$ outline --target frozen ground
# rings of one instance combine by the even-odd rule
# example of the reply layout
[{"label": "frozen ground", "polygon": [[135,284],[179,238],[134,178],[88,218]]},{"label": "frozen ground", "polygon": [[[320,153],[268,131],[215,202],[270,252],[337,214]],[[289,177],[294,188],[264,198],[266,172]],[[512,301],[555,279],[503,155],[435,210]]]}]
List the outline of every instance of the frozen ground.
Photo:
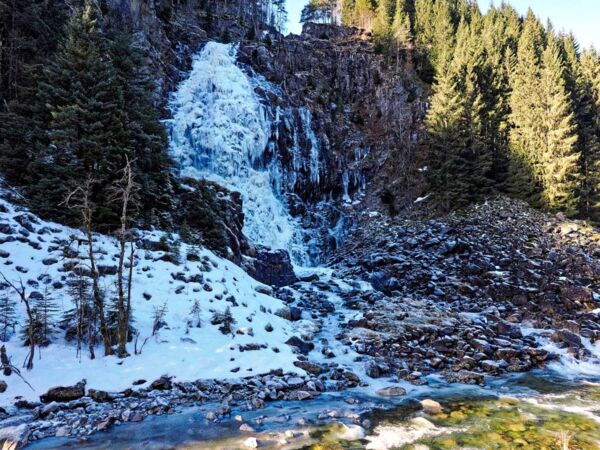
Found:
[{"label": "frozen ground", "polygon": [[[64,341],[61,332],[55,333],[53,344],[37,352],[33,370],[22,372],[33,387],[33,391],[14,375],[8,379],[8,390],[0,398],[0,404],[10,403],[17,396],[35,400],[51,386],[72,384],[85,378],[90,388],[118,391],[130,386],[137,379],[152,381],[165,373],[186,381],[202,378],[229,378],[268,372],[273,369],[297,370],[291,363],[296,359],[290,347],[283,343],[294,333],[290,322],[274,314],[284,304],[279,300],[261,292],[270,290],[250,277],[239,267],[207,250],[200,250],[200,262],[188,262],[184,259],[189,248],[182,243],[180,266],[159,259],[165,252],[137,250],[132,292],[134,326],[140,332],[139,345],[147,338],[142,354],[120,360],[115,357],[103,357],[100,347],[96,350],[97,358],[91,361],[84,348],[82,358],[77,358],[75,345]],[[34,291],[51,294],[59,309],[54,318],[59,320],[63,313],[73,307],[66,285],[67,272],[62,268],[68,261],[62,255],[72,237],[81,235],[78,230],[41,221],[20,208],[0,199],[0,222],[5,230],[8,225],[16,240],[1,244],[0,271],[13,283],[24,282],[29,296]],[[18,333],[25,321],[24,306],[18,303],[18,322],[15,333],[5,345],[14,365],[20,368],[29,350],[22,345]],[[117,255],[116,240],[96,234],[95,246],[100,254],[99,266],[116,267]],[[214,311],[223,312],[228,306],[236,322],[234,335],[224,335],[210,321]],[[152,336],[154,310],[167,305],[166,326]],[[115,291],[116,276],[103,276],[102,285],[107,295]],[[199,329],[196,325],[196,317],[190,310],[197,299],[201,308]],[[258,344],[265,347],[258,350],[241,352],[239,347],[246,344]],[[15,218],[30,217],[32,231],[27,231]],[[0,294],[18,302],[18,296],[7,287]],[[157,242],[161,234],[153,233],[143,237]],[[66,286],[59,289],[51,287],[56,281]],[[265,330],[268,323],[273,327],[272,333]],[[128,349],[133,354],[133,344]],[[176,278],[196,281],[180,281]]]}]

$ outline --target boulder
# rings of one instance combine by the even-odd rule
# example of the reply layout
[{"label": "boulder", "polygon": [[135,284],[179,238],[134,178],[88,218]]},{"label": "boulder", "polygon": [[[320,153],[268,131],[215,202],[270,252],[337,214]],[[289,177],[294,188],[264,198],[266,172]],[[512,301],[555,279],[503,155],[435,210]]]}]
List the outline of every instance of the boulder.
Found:
[{"label": "boulder", "polygon": [[299,350],[300,353],[307,355],[310,351],[314,349],[314,344],[312,343],[306,342],[299,338],[300,337],[293,336],[285,342],[288,345],[295,347]]},{"label": "boulder", "polygon": [[243,443],[244,448],[258,448],[258,442],[256,438],[252,437],[245,439]]},{"label": "boulder", "polygon": [[406,391],[404,388],[397,386],[388,386],[390,387],[383,388],[376,391],[376,394],[381,396],[388,397],[395,397],[402,396],[406,395]]},{"label": "boulder", "polygon": [[446,380],[451,383],[475,384],[484,385],[484,377],[482,374],[466,370],[462,370],[456,373],[450,373],[445,375]]},{"label": "boulder", "polygon": [[89,389],[88,392],[88,396],[98,403],[104,403],[113,401],[113,397],[108,392],[100,390]]},{"label": "boulder", "polygon": [[289,399],[292,400],[298,400],[302,401],[305,400],[309,400],[313,398],[313,396],[310,392],[301,390],[297,390],[299,391],[294,391],[289,393]]},{"label": "boulder", "polygon": [[40,396],[41,403],[49,403],[54,401],[59,402],[67,402],[81,398],[85,395],[85,389],[86,381],[82,379],[82,381],[73,386],[67,386],[65,387],[61,386],[50,389],[48,392]]},{"label": "boulder", "polygon": [[427,412],[431,414],[437,414],[442,413],[442,407],[439,402],[435,401],[431,399],[425,399],[420,402],[420,403],[423,409]]},{"label": "boulder", "polygon": [[162,377],[158,379],[151,383],[150,388],[152,390],[162,390],[160,391],[168,390],[172,389],[172,385],[171,378],[166,376],[162,376]]},{"label": "boulder", "polygon": [[22,424],[17,426],[5,427],[0,430],[0,444],[2,444],[2,450],[15,450],[24,447],[27,443],[29,438],[30,432],[28,424]]},{"label": "boulder", "polygon": [[258,281],[271,286],[281,287],[295,283],[297,279],[293,269],[291,259],[288,252],[284,250],[270,250],[262,247],[257,250],[257,255],[252,261],[247,263],[245,268],[250,275]]},{"label": "boulder", "polygon": [[316,375],[317,376],[321,374],[322,370],[318,365],[310,363],[306,361],[295,361],[294,364],[297,367],[303,370],[312,375]]},{"label": "boulder", "polygon": [[582,346],[582,342],[580,336],[566,329],[561,329],[552,334],[551,339],[553,342],[562,344],[568,347],[571,352],[577,353]]},{"label": "boulder", "polygon": [[297,321],[301,320],[302,316],[302,312],[299,308],[293,307],[283,307],[275,312],[276,315],[287,320],[292,321]]}]

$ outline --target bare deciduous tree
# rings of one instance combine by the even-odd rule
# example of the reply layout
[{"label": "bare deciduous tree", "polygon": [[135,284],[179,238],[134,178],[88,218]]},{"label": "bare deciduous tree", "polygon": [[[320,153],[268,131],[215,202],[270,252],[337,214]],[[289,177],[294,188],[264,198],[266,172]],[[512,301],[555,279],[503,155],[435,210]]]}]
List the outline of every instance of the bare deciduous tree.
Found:
[{"label": "bare deciduous tree", "polygon": [[92,293],[100,326],[100,332],[103,342],[105,355],[113,355],[114,351],[111,345],[110,336],[105,315],[105,305],[104,298],[99,285],[99,273],[97,269],[94,246],[93,233],[93,205],[91,199],[92,188],[95,182],[91,175],[85,182],[70,193],[65,200],[63,204],[78,211],[81,217],[82,225],[86,237],[81,239],[87,246],[90,271],[92,282]]},{"label": "bare deciduous tree", "polygon": [[[126,164],[122,171],[122,177],[115,185],[113,191],[113,200],[117,200],[121,202],[120,228],[117,232],[117,236],[119,244],[119,258],[117,274],[117,322],[118,356],[121,358],[128,356],[126,347],[129,337],[129,326],[131,314],[131,288],[135,255],[135,248],[130,227],[132,220],[132,216],[131,212],[135,209],[138,187],[134,180],[132,162],[126,159]],[[125,292],[125,280],[124,280],[126,252],[128,243],[132,244],[129,257],[129,269],[127,277],[127,292]]]}]

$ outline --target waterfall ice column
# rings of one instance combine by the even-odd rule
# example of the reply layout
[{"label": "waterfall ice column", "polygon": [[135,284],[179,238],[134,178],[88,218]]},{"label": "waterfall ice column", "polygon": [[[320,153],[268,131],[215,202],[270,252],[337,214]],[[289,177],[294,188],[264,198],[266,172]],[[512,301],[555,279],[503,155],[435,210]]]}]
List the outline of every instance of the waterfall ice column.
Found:
[{"label": "waterfall ice column", "polygon": [[305,252],[299,236],[299,228],[273,187],[277,184],[270,174],[278,172],[269,168],[257,168],[268,146],[271,132],[271,124],[265,108],[260,102],[254,90],[253,80],[236,65],[236,46],[209,42],[194,60],[189,78],[180,84],[171,101],[173,117],[170,123],[171,136],[170,151],[178,162],[183,176],[210,179],[242,194],[245,217],[244,233],[255,243],[276,249],[288,249],[297,262],[303,262]]}]

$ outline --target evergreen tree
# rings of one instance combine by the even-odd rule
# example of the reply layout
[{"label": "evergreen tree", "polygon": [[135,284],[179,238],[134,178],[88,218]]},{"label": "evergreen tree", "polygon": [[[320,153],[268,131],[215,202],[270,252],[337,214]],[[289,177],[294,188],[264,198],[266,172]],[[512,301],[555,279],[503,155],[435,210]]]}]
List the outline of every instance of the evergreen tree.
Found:
[{"label": "evergreen tree", "polygon": [[371,30],[373,24],[374,14],[371,2],[370,0],[355,0],[353,15],[353,24],[359,27],[367,30]]},{"label": "evergreen tree", "polygon": [[394,16],[394,12],[395,4],[393,0],[379,0],[373,24],[373,37],[375,42],[379,49],[385,53],[389,52],[391,48],[393,36],[392,29],[392,23]]},{"label": "evergreen tree", "polygon": [[94,346],[99,342],[97,316],[93,302],[90,283],[88,279],[80,273],[75,273],[67,282],[67,286],[69,295],[74,306],[65,312],[61,321],[60,328],[64,330],[66,340],[71,341],[75,340],[77,344],[77,352],[79,356],[84,345],[89,349],[89,354],[91,359],[95,358]]},{"label": "evergreen tree", "polygon": [[168,143],[167,133],[159,118],[157,109],[151,101],[155,86],[145,64],[141,52],[132,44],[132,32],[120,31],[111,36],[110,54],[116,71],[118,85],[123,95],[120,107],[123,112],[126,145],[131,149],[134,157],[132,161],[135,180],[140,186],[138,212],[146,225],[156,225],[155,220],[161,212],[169,210],[173,193],[171,173],[172,162],[166,150]]},{"label": "evergreen tree", "polygon": [[577,91],[576,116],[579,127],[579,150],[581,154],[580,166],[581,170],[580,212],[584,217],[588,217],[597,222],[600,221],[600,57],[595,49],[590,49],[583,52],[580,59],[580,69],[578,70],[576,87]]},{"label": "evergreen tree", "polygon": [[17,326],[16,303],[7,295],[0,296],[0,341],[7,342],[15,332],[16,324]]},{"label": "evergreen tree", "polygon": [[510,100],[511,113],[510,118],[511,125],[510,138],[510,163],[509,168],[510,184],[509,189],[511,193],[524,199],[536,206],[542,206],[541,188],[538,168],[541,162],[540,155],[540,127],[543,119],[540,107],[542,101],[539,86],[541,82],[541,50],[544,45],[544,33],[541,25],[530,9],[524,23],[522,32],[519,39],[516,64],[511,75],[511,86],[512,90]]},{"label": "evergreen tree", "polygon": [[427,125],[429,136],[430,151],[428,177],[430,187],[436,194],[435,200],[438,205],[447,210],[458,202],[466,201],[463,196],[470,189],[464,172],[469,172],[470,168],[465,166],[465,162],[462,157],[466,145],[465,126],[464,122],[465,102],[451,70],[447,68],[438,75],[431,102],[431,107],[427,114]]},{"label": "evergreen tree", "polygon": [[540,170],[546,206],[553,210],[560,210],[572,215],[576,213],[578,204],[577,191],[579,181],[578,168],[580,154],[577,150],[577,128],[570,98],[566,88],[564,62],[557,40],[551,32],[548,40],[548,44],[542,55],[542,65],[540,90],[542,95],[542,101],[540,105],[542,120],[540,124],[541,140],[541,166]]},{"label": "evergreen tree", "polygon": [[40,132],[39,113],[40,107],[36,103],[37,85],[45,59],[56,51],[57,46],[67,14],[67,7],[62,0],[0,0],[0,172],[8,183],[15,185],[24,185],[26,169],[36,149],[47,144],[44,134]]},{"label": "evergreen tree", "polygon": [[60,220],[72,219],[66,209],[57,210],[57,206],[91,173],[100,182],[95,187],[93,199],[97,206],[95,213],[98,223],[109,223],[115,220],[116,211],[109,210],[106,180],[110,180],[121,166],[120,162],[131,150],[127,144],[122,110],[120,106],[123,102],[123,93],[117,79],[117,74],[110,58],[108,43],[100,28],[98,12],[92,2],[87,1],[85,7],[75,13],[67,28],[67,38],[58,55],[45,69],[45,78],[41,84],[38,93],[41,103],[46,106],[49,120],[48,133],[50,144],[46,150],[38,155],[31,168],[29,188],[34,208],[43,215],[61,214]]},{"label": "evergreen tree", "polygon": [[[31,161],[26,170],[27,193],[33,209],[42,216],[72,224],[76,223],[75,212],[59,206],[69,192],[80,186],[92,173],[95,183],[92,194],[94,227],[102,231],[111,231],[118,223],[119,207],[110,201],[110,188],[127,159],[133,162],[136,179],[141,185],[140,214],[147,226],[171,207],[172,179],[170,174],[171,162],[166,152],[167,135],[152,101],[153,83],[146,69],[141,52],[133,47],[130,30],[113,31],[108,35],[102,30],[100,14],[93,1],[87,0],[83,8],[76,10],[66,29],[66,38],[59,51],[45,68],[38,85],[37,96],[30,104],[37,114],[28,114],[27,109],[10,117],[19,129],[32,129],[25,140]],[[20,130],[11,141],[19,141]],[[29,120],[30,116],[35,117],[35,128]]]},{"label": "evergreen tree", "polygon": [[573,35],[562,36],[561,44],[566,63],[565,78],[565,86],[569,93],[574,110],[578,133],[577,151],[581,154],[579,163],[580,181],[580,186],[578,194],[580,199],[579,210],[580,215],[597,221],[600,217],[598,191],[600,184],[600,133],[597,102],[597,91],[595,87],[600,79],[600,62],[594,51],[588,51],[580,56],[577,43]]},{"label": "evergreen tree", "polygon": [[190,311],[189,316],[190,314],[190,318],[188,321],[188,327],[200,328],[201,326],[201,321],[200,317],[201,313],[201,309],[199,300],[195,300]]},{"label": "evergreen tree", "polygon": [[[51,343],[53,335],[56,330],[56,316],[58,312],[58,308],[53,297],[52,297],[47,289],[44,294],[34,295],[30,295],[31,309],[33,318],[32,325],[35,344],[42,347],[47,346]],[[29,321],[23,328],[22,333],[23,344],[29,347],[30,343],[29,326]]]},{"label": "evergreen tree", "polygon": [[336,0],[310,0],[306,6],[303,9],[301,13],[301,22],[333,23],[335,19],[334,14],[334,10],[336,6]]},{"label": "evergreen tree", "polygon": [[493,155],[488,124],[488,106],[485,102],[483,88],[487,74],[483,58],[483,49],[478,40],[478,31],[474,23],[470,25],[463,20],[458,28],[457,43],[452,62],[438,79],[427,118],[427,122],[432,153],[432,160],[429,175],[430,184],[441,207],[445,209],[456,206],[463,206],[471,202],[476,201],[490,192],[493,184],[490,177]]},{"label": "evergreen tree", "polygon": [[489,144],[493,152],[491,174],[498,189],[503,190],[508,177],[508,165],[510,118],[510,78],[513,68],[520,28],[518,13],[512,8],[504,5],[500,10],[492,7],[483,20],[481,34],[484,63],[488,72],[483,90],[488,112],[487,120],[490,140]]},{"label": "evergreen tree", "polygon": [[414,34],[418,51],[418,69],[421,76],[427,81],[432,81],[436,73],[445,71],[452,58],[454,42],[455,25],[452,19],[453,10],[451,1],[415,0]]}]

